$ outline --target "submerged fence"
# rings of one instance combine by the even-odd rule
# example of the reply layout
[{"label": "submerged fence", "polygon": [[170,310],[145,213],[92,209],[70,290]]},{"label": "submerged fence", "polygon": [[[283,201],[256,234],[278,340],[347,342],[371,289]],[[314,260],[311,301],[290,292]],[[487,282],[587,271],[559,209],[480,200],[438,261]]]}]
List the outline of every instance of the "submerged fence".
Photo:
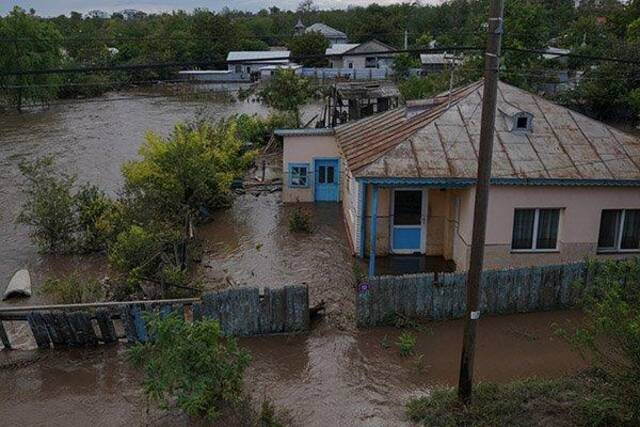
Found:
[{"label": "submerged fence", "polygon": [[[464,315],[466,304],[466,273],[447,273],[438,275],[431,273],[410,275],[373,277],[369,283],[361,285],[357,297],[357,322],[360,327],[378,326],[388,324],[399,316],[411,319],[442,320],[459,318]],[[593,275],[585,262],[560,265],[489,271],[482,272],[480,311],[485,314],[501,314],[530,312],[566,308],[574,306],[582,294],[580,283],[589,286]]]},{"label": "submerged fence", "polygon": [[0,340],[6,349],[13,347],[2,321],[27,321],[38,348],[93,346],[103,343],[112,343],[125,338],[129,343],[146,342],[149,338],[144,313],[157,313],[161,316],[174,314],[186,320],[213,319],[219,321],[222,334],[229,336],[244,336],[307,331],[310,321],[308,290],[307,286],[287,286],[275,289],[265,288],[262,296],[259,288],[238,288],[204,294],[201,299],[165,300],[41,306],[0,308]]}]

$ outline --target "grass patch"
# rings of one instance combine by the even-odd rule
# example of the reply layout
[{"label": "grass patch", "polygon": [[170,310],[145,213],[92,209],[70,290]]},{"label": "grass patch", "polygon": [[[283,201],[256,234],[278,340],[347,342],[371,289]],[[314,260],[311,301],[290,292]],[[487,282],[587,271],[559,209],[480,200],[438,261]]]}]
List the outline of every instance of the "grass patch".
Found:
[{"label": "grass patch", "polygon": [[466,407],[458,403],[456,389],[437,389],[430,396],[411,400],[407,406],[407,414],[414,421],[426,426],[496,426],[501,425],[518,426],[565,425],[592,426],[626,426],[637,425],[638,421],[631,418],[631,410],[615,399],[610,391],[613,386],[605,382],[603,378],[592,372],[577,376],[551,380],[545,379],[527,379],[500,385],[489,383],[478,384],[474,389],[474,402]]}]

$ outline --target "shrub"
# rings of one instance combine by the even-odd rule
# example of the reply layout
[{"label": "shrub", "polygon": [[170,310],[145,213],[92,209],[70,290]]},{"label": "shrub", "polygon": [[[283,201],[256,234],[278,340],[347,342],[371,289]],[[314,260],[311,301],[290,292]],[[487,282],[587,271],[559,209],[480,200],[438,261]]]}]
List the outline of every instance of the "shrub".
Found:
[{"label": "shrub", "polygon": [[82,186],[76,192],[72,191],[77,178],[56,171],[52,157],[44,157],[31,162],[23,162],[19,168],[28,181],[24,190],[27,198],[18,217],[18,222],[31,226],[31,237],[42,252],[63,253],[83,253],[102,250],[106,247],[108,236],[101,226],[104,217],[112,207],[113,202],[100,190],[95,186],[86,184]]},{"label": "shrub", "polygon": [[289,229],[291,232],[308,233],[312,233],[312,226],[311,217],[310,213],[306,211],[301,208],[297,207],[289,214]]},{"label": "shrub", "polygon": [[603,372],[608,381],[616,385],[615,390],[617,399],[625,404],[632,412],[630,416],[640,424],[640,349],[640,257],[623,261],[589,262],[588,267],[593,273],[593,285],[586,288],[582,303],[585,319],[573,334],[560,330],[560,334],[567,338],[574,348],[589,358],[596,367]]},{"label": "shrub", "polygon": [[97,302],[103,300],[106,295],[106,291],[100,282],[94,278],[82,279],[77,272],[66,277],[52,278],[47,278],[41,288],[40,291],[58,304],[71,304]]},{"label": "shrub", "polygon": [[427,98],[435,95],[447,89],[449,85],[449,77],[447,73],[441,73],[439,74],[433,74],[423,77],[412,76],[405,80],[399,83],[398,88],[404,100],[415,100]]},{"label": "shrub", "polygon": [[76,221],[74,215],[74,198],[71,190],[75,182],[75,177],[55,172],[53,159],[49,157],[44,157],[31,162],[24,162],[19,165],[22,174],[27,178],[27,183],[24,189],[26,200],[18,217],[17,222],[31,226],[30,235],[40,250],[46,252],[61,253],[72,252],[74,248],[74,233],[76,226]]},{"label": "shrub", "polygon": [[243,402],[243,374],[250,361],[250,357],[246,350],[239,348],[235,339],[223,337],[217,321],[205,320],[189,323],[172,315],[161,319],[158,315],[148,318],[149,335],[155,338],[152,342],[136,345],[128,351],[134,365],[144,370],[143,391],[152,399],[159,402],[164,409],[177,408],[192,417],[214,420],[229,406],[236,407]]},{"label": "shrub", "polygon": [[255,156],[255,152],[241,153],[242,142],[237,135],[237,125],[235,120],[225,120],[214,126],[206,122],[200,122],[190,127],[184,124],[176,125],[170,137],[165,139],[151,132],[146,134],[145,141],[139,149],[141,160],[126,163],[123,167],[123,174],[125,181],[125,191],[138,207],[139,211],[146,213],[146,217],[182,224],[187,215],[220,208],[228,204],[231,184],[234,178],[244,172]]},{"label": "shrub", "polygon": [[414,351],[416,344],[416,336],[411,333],[407,332],[403,332],[399,336],[397,344],[401,356],[404,357],[410,356]]}]

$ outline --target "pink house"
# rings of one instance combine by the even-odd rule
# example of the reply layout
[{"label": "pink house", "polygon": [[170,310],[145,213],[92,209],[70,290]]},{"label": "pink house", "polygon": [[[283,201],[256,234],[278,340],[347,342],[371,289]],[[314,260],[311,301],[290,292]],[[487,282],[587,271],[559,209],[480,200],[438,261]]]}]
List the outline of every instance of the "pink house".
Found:
[{"label": "pink house", "polygon": [[[483,84],[477,82],[453,92],[330,129],[281,129],[276,132],[284,141],[284,170],[288,173],[282,196],[285,202],[342,202],[347,232],[355,255],[369,258],[369,275],[376,275],[376,258],[392,255],[439,257],[454,263],[457,270],[466,270],[469,262]],[[501,82],[499,90],[485,263],[487,269],[563,263],[583,260],[587,257],[619,257],[640,252],[640,139],[520,89]]]}]

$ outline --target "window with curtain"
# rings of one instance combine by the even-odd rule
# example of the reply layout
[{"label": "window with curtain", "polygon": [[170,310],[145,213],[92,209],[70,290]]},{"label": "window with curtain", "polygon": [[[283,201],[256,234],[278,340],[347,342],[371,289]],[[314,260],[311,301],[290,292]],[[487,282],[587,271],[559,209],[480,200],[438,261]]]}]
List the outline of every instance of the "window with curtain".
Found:
[{"label": "window with curtain", "polygon": [[607,209],[602,211],[600,225],[598,244],[598,251],[619,251],[640,250],[640,209]]},{"label": "window with curtain", "polygon": [[559,227],[559,223],[560,209],[554,208],[553,209],[547,208],[542,209],[534,208],[528,209],[515,209],[512,239],[512,250],[555,250],[557,246]]}]

